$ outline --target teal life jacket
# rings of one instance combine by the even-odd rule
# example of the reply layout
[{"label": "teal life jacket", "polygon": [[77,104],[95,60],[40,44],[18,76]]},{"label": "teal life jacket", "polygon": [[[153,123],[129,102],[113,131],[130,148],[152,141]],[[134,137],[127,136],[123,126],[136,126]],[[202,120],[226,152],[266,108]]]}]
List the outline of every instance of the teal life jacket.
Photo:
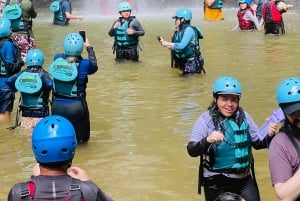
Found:
[{"label": "teal life jacket", "polygon": [[23,14],[21,6],[22,0],[18,0],[18,2],[14,4],[9,4],[4,7],[3,13],[3,17],[9,19],[11,23],[11,27],[12,31],[20,31],[25,30],[25,24],[22,17]]},{"label": "teal life jacket", "polygon": [[58,95],[69,97],[77,97],[77,74],[78,76],[77,64],[74,62],[69,62],[65,59],[60,57],[55,60],[50,66],[49,71],[50,75],[53,77],[54,85],[54,93]]},{"label": "teal life jacket", "polygon": [[50,3],[49,10],[52,12],[57,12],[61,9],[61,5],[59,4],[62,3],[58,0],[54,0]]},{"label": "teal life jacket", "polygon": [[215,0],[215,1],[209,8],[215,9],[219,9],[223,7],[223,0]]},{"label": "teal life jacket", "polygon": [[195,34],[191,39],[190,43],[183,49],[181,50],[172,50],[172,53],[176,58],[181,59],[188,59],[193,56],[198,55],[198,53],[200,50],[200,46],[199,39],[203,39],[203,35],[201,31],[196,27],[187,24],[179,31],[175,32],[175,33],[173,36],[172,41],[173,43],[177,43],[181,42],[182,38],[183,38],[184,32],[187,27],[191,27],[194,30]]},{"label": "teal life jacket", "polygon": [[137,45],[138,43],[138,37],[129,35],[126,32],[127,29],[130,28],[130,24],[135,18],[135,16],[131,16],[129,19],[124,22],[123,23],[121,17],[119,20],[120,24],[115,31],[115,41],[117,46],[120,47]]},{"label": "teal life jacket", "polygon": [[28,107],[42,107],[43,105],[43,101],[42,94],[43,96],[42,86],[43,84],[41,78],[42,75],[36,72],[29,72],[25,71],[21,73],[20,73],[15,82],[15,86],[18,91],[20,91],[21,95],[21,106]]},{"label": "teal life jacket", "polygon": [[223,122],[224,129],[225,131],[224,136],[224,140],[220,144],[216,144],[213,155],[214,155],[213,161],[214,161],[208,169],[212,171],[218,172],[233,173],[242,173],[246,171],[250,166],[252,162],[252,154],[251,137],[249,131],[249,125],[244,119],[239,127],[237,123],[230,119],[228,119]]},{"label": "teal life jacket", "polygon": [[63,11],[62,2],[63,4],[64,0],[54,0],[50,5],[49,9],[54,13],[54,18],[60,21],[64,21],[66,17],[65,14],[64,9]]}]

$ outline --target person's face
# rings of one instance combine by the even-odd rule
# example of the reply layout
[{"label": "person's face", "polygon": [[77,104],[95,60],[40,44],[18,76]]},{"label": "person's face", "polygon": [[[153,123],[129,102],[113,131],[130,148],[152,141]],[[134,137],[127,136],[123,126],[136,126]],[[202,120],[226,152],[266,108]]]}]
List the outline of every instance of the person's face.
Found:
[{"label": "person's face", "polygon": [[223,116],[227,117],[231,117],[236,111],[239,105],[239,99],[238,95],[230,94],[222,94],[218,96],[216,101],[219,111]]},{"label": "person's face", "polygon": [[242,10],[247,8],[247,4],[245,3],[241,3],[239,4],[240,8],[241,10],[242,8]]},{"label": "person's face", "polygon": [[175,18],[175,27],[179,27],[181,21],[180,18]]},{"label": "person's face", "polygon": [[130,17],[131,13],[131,11],[129,10],[125,11],[121,11],[120,13],[121,17],[122,17],[126,19],[128,19]]},{"label": "person's face", "polygon": [[287,114],[287,118],[290,123],[298,128],[300,128],[300,109],[296,111],[288,115]]}]

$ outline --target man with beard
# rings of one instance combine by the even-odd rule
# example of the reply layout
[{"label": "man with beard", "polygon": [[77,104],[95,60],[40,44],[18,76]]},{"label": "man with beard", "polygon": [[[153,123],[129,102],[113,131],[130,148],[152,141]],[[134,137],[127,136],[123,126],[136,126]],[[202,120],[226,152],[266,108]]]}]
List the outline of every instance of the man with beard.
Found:
[{"label": "man with beard", "polygon": [[293,200],[300,201],[300,169],[299,171],[300,163],[300,94],[300,78],[287,78],[280,83],[277,89],[277,101],[285,116],[285,120],[277,135],[273,139],[270,144],[269,151],[269,165],[272,184],[276,193],[278,200]]}]

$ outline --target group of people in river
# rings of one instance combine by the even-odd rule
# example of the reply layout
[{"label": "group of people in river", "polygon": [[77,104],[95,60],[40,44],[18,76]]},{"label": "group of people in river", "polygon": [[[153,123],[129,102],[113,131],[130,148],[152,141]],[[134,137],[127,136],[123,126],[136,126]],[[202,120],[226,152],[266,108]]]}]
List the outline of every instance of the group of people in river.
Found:
[{"label": "group of people in river", "polygon": [[[75,32],[71,32],[65,36],[63,47],[64,52],[55,54],[48,71],[43,67],[45,59],[44,51],[36,47],[32,30],[32,20],[37,14],[30,0],[11,1],[4,4],[2,16],[0,20],[0,65],[1,69],[0,80],[0,118],[1,122],[8,120],[13,109],[15,98],[15,93],[19,90],[20,96],[16,118],[16,124],[9,129],[13,129],[19,126],[26,129],[33,129],[31,138],[32,148],[37,164],[34,168],[30,181],[19,183],[13,186],[8,194],[7,200],[11,201],[24,200],[43,200],[47,199],[64,200],[94,200],[113,201],[97,185],[90,180],[86,172],[78,167],[71,167],[77,145],[88,142],[90,135],[90,122],[88,105],[86,99],[86,91],[88,80],[88,76],[98,71],[97,57],[87,37]],[[71,5],[69,0],[63,0],[55,4],[51,4],[52,8],[59,6],[53,15],[53,25],[69,25],[69,20],[74,19],[83,20],[82,16],[71,15]],[[82,53],[85,48],[89,58],[83,58]],[[11,18],[18,13],[18,19]]]},{"label": "group of people in river", "polygon": [[[289,4],[282,0],[238,0],[239,8],[237,12],[237,17],[238,21],[237,25],[232,30],[252,31],[257,30],[262,31],[263,29],[265,34],[272,34],[281,35],[285,33],[284,24],[282,14],[287,12],[293,5]],[[204,19],[209,20],[224,20],[222,9],[226,0],[204,0]]]},{"label": "group of people in river", "polygon": [[[96,55],[87,37],[75,32],[71,32],[65,36],[63,47],[64,52],[55,54],[48,73],[43,67],[45,56],[41,49],[37,49],[34,45],[21,53],[22,46],[17,43],[10,32],[18,32],[12,29],[13,22],[4,16],[0,18],[1,58],[0,94],[1,110],[1,116],[9,116],[12,111],[15,97],[15,91],[20,91],[19,109],[22,115],[21,120],[15,122],[25,128],[33,128],[32,137],[32,150],[38,164],[33,170],[32,178],[28,182],[16,184],[10,191],[8,197],[9,201],[34,198],[38,200],[44,197],[68,200],[71,196],[79,200],[113,200],[88,178],[86,171],[76,167],[71,167],[75,152],[78,143],[86,143],[90,138],[90,122],[88,105],[86,99],[86,90],[89,76],[97,72],[98,68]],[[255,176],[254,163],[252,149],[269,149],[270,172],[273,187],[279,200],[300,200],[299,168],[300,164],[300,140],[298,136],[300,129],[300,78],[294,77],[283,80],[278,86],[276,94],[281,119],[275,122],[271,116],[266,127],[258,128],[250,114],[242,109],[239,104],[243,91],[240,82],[232,76],[221,76],[215,80],[212,90],[212,102],[207,111],[200,115],[193,127],[187,146],[187,153],[193,157],[200,157],[199,178],[199,194],[204,186],[205,201],[232,200],[260,201],[260,195]],[[205,72],[204,65],[204,59],[201,53],[199,40],[203,39],[204,35],[200,28],[191,25],[192,13],[190,9],[180,7],[172,18],[175,20],[175,30],[170,43],[158,35],[158,40],[161,46],[171,49],[173,60],[172,67],[180,69],[183,75]],[[114,50],[117,62],[124,61],[139,61],[139,37],[144,36],[145,32],[141,24],[135,16],[131,16],[132,6],[128,1],[123,1],[118,4],[119,19],[115,20],[107,34],[115,39]],[[262,18],[265,24],[266,33],[280,34],[284,33],[283,21],[275,22],[273,13],[269,16],[266,12],[283,9],[280,14],[290,9],[286,3],[279,6],[279,1],[267,0],[262,7]],[[72,15],[70,1],[64,0],[53,6],[54,17],[52,24],[66,26],[72,18],[82,20],[83,16]],[[256,22],[251,23],[253,9],[248,0],[238,0],[240,8],[238,15],[240,29],[249,30],[258,26]],[[207,3],[205,17],[216,15],[218,20],[224,19],[221,12],[214,12],[214,2]],[[28,30],[32,28],[32,18],[36,18],[36,11],[30,19],[29,27],[19,31],[25,31],[27,37]],[[81,57],[85,47],[89,58]],[[278,122],[284,122],[278,133],[277,126]],[[219,3],[218,10],[222,2],[215,0]],[[48,101],[52,94],[52,102]],[[269,24],[270,16],[273,21]],[[27,67],[22,70],[23,65]]]}]

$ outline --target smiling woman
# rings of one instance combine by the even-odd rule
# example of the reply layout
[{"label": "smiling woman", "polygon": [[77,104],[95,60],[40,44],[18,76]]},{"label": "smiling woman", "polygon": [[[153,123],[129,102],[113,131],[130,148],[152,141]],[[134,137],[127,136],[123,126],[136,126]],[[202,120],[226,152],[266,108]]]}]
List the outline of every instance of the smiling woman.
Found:
[{"label": "smiling woman", "polygon": [[[189,154],[193,157],[201,156],[200,169],[201,175],[199,175],[201,182],[199,188],[204,187],[205,197],[206,201],[215,201],[216,198],[225,191],[236,192],[248,201],[255,201],[260,200],[259,192],[255,176],[252,150],[252,146],[256,149],[266,148],[274,135],[272,132],[261,141],[257,126],[250,115],[239,106],[239,102],[242,91],[241,85],[236,78],[229,76],[221,76],[214,82],[213,89],[213,101],[206,112],[201,115],[194,124],[187,148]],[[218,186],[217,190],[214,186]]]}]

